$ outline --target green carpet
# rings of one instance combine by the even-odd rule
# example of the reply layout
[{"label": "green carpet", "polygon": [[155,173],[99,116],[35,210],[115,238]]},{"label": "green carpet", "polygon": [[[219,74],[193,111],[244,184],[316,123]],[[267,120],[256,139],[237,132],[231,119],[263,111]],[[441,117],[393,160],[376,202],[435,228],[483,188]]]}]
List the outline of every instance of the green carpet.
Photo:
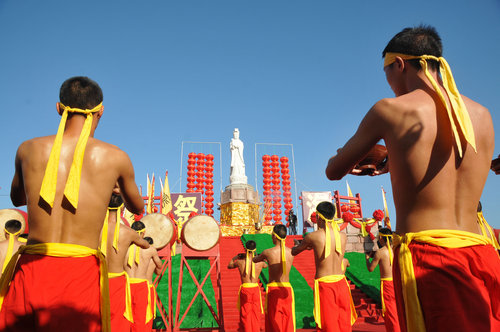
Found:
[{"label": "green carpet", "polygon": [[345,257],[350,261],[350,265],[347,269],[346,273],[346,277],[359,288],[360,288],[362,292],[380,304],[380,273],[378,265],[372,273],[367,270],[365,257],[363,253],[350,252],[345,254]]},{"label": "green carpet", "polygon": [[[289,275],[289,279],[294,291],[295,303],[296,329],[316,328],[313,315],[313,308],[314,304],[313,297],[313,291],[303,276],[298,271],[293,265]],[[257,246],[256,253],[259,254],[264,250],[274,246],[271,236],[268,234],[245,234],[241,237],[242,243],[246,243],[246,241],[253,240],[256,242]],[[261,273],[259,277],[265,288],[269,281],[268,270],[266,267]]]},{"label": "green carpet", "polygon": [[[199,328],[218,327],[217,323],[213,317],[208,307],[199,293],[181,325],[181,328]],[[183,284],[179,320],[185,312],[189,303],[196,293],[197,289],[186,267],[184,265],[183,276]],[[195,260],[189,259],[188,262],[196,278],[200,284],[210,268],[210,261],[206,260]],[[174,318],[176,306],[178,283],[178,279],[180,268],[181,255],[177,255],[172,258],[172,286],[173,292],[172,296],[174,312]],[[163,304],[168,307],[168,276],[164,275],[157,288],[157,291]],[[204,285],[203,289],[212,306],[217,314],[217,307],[215,301],[215,292],[209,275]],[[161,316],[157,309],[157,316],[153,324],[153,329],[165,329]]]}]

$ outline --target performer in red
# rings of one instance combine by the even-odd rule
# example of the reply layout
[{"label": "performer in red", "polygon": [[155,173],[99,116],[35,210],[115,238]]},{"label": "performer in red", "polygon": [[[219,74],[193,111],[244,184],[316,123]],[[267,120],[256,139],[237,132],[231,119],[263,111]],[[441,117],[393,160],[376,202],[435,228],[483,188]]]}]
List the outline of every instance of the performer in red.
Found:
[{"label": "performer in red", "polygon": [[[378,251],[365,254],[367,269],[372,273],[378,265],[380,268],[380,278],[381,280],[380,289],[382,308],[382,313],[385,321],[386,331],[391,332],[400,330],[399,322],[392,275],[393,254],[392,243],[392,231],[387,228],[380,228],[378,236]],[[371,257],[373,260],[369,261]]]},{"label": "performer in red", "polygon": [[330,202],[322,202],[318,204],[315,214],[318,226],[318,230],[307,234],[302,242],[291,250],[293,255],[297,255],[303,251],[313,249],[315,256],[316,273],[315,277],[314,298],[314,315],[317,327],[317,331],[351,331],[357,316],[352,299],[349,285],[345,277],[344,256],[346,240],[346,234],[339,232],[339,228],[334,219],[335,213],[335,206]]},{"label": "performer in red", "polygon": [[269,267],[269,281],[266,292],[266,331],[271,332],[281,331],[286,332],[295,331],[295,306],[293,289],[289,281],[289,274],[293,261],[293,257],[291,253],[291,249],[286,247],[285,242],[287,231],[285,225],[275,225],[273,229],[272,239],[275,246],[265,250],[259,255],[252,260],[256,263],[266,261]]},{"label": "performer in red", "polygon": [[256,242],[251,240],[246,242],[246,254],[240,254],[234,257],[228,264],[228,269],[238,268],[242,284],[241,284],[238,297],[238,306],[240,313],[239,331],[250,332],[260,332],[261,319],[263,312],[264,314],[261,296],[261,289],[258,283],[259,276],[262,270],[267,265],[263,262],[255,263],[253,261],[254,254],[256,250]]}]

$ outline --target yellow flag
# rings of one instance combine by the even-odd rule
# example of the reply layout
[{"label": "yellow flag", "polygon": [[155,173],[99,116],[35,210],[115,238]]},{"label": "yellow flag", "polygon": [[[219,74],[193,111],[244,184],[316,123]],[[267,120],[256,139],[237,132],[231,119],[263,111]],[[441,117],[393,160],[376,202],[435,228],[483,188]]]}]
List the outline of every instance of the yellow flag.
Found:
[{"label": "yellow flag", "polygon": [[[161,194],[161,203],[160,207],[161,213],[166,215],[167,214],[172,210],[172,203],[170,193],[168,178],[168,171],[166,171],[165,178],[165,182],[164,187],[162,183],[161,185],[162,189]],[[161,179],[160,177],[160,181],[161,183]]]},{"label": "yellow flag", "polygon": [[391,227],[388,210],[386,198],[386,193],[382,186],[382,192],[384,207],[385,219],[385,226],[390,229],[392,229]]},{"label": "yellow flag", "polygon": [[[130,225],[135,222],[135,218],[133,213],[129,211],[125,208],[123,210],[123,217],[128,223]],[[118,216],[118,218],[117,222],[120,222],[120,216]]]},{"label": "yellow flag", "polygon": [[148,208],[148,214],[153,213],[154,213],[154,196],[155,178],[154,173],[153,173],[150,185],[148,196],[148,205],[147,210]]},{"label": "yellow flag", "polygon": [[[347,181],[346,180],[346,184],[349,198],[350,197],[354,197],[354,196],[349,185]],[[350,200],[350,203],[355,204],[356,204],[356,201],[354,200]]]}]

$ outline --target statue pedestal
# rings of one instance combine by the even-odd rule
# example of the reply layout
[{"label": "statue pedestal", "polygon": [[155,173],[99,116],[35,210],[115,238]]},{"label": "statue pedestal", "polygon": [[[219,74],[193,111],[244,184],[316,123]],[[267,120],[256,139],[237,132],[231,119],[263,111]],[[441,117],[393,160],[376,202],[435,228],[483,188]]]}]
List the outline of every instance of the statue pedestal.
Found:
[{"label": "statue pedestal", "polygon": [[258,194],[251,185],[245,184],[232,184],[227,186],[221,196],[221,213],[220,222],[221,226],[249,226],[254,227],[259,221],[259,203]]}]

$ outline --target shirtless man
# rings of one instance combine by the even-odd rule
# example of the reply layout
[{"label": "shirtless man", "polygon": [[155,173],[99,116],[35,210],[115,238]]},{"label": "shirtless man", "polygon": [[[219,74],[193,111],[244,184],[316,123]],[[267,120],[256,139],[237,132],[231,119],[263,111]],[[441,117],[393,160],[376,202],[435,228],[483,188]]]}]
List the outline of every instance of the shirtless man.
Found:
[{"label": "shirtless man", "polygon": [[382,312],[385,321],[386,331],[391,332],[399,332],[400,330],[396,304],[395,299],[392,272],[393,255],[392,242],[392,231],[387,228],[380,228],[377,241],[379,249],[375,252],[365,253],[366,264],[369,272],[373,272],[378,265],[380,268],[380,279],[381,281],[380,288],[382,308]]},{"label": "shirtless man", "polygon": [[[106,265],[98,248],[100,234],[113,188],[118,181],[128,211],[142,213],[143,201],[135,183],[133,167],[127,154],[117,147],[98,140],[93,137],[99,121],[103,113],[102,92],[97,83],[86,77],[73,77],[63,83],[60,90],[60,102],[55,105],[62,118],[57,135],[31,139],[22,143],[18,149],[15,161],[15,172],[11,189],[11,200],[15,206],[27,205],[29,218],[30,234],[27,246],[23,246],[15,272],[6,270],[3,277],[12,279],[9,289],[1,289],[2,294],[6,294],[0,313],[0,331],[72,331],[76,328],[81,331],[109,331],[109,307],[106,303],[108,295]],[[31,289],[33,284],[45,286]],[[99,284],[103,285],[102,296]]]},{"label": "shirtless man", "polygon": [[109,213],[108,218],[107,241],[100,243],[106,245],[106,261],[108,266],[108,270],[111,317],[111,327],[112,331],[129,331],[133,319],[130,284],[128,276],[124,269],[124,261],[130,245],[134,244],[142,248],[149,248],[149,244],[136,232],[130,228],[120,223],[120,210],[123,206],[123,200],[115,187],[108,206]]},{"label": "shirtless man", "polygon": [[344,274],[343,262],[347,237],[344,232],[339,232],[338,226],[335,222],[334,218],[335,214],[335,206],[330,202],[325,201],[318,204],[315,213],[318,230],[307,234],[299,245],[293,248],[291,252],[294,256],[299,254],[305,250],[314,250],[315,263],[316,267],[314,294],[314,315],[317,327],[317,331],[351,331],[357,316],[352,300],[349,285],[346,280]]},{"label": "shirtless man", "polygon": [[[500,330],[500,303],[499,288],[500,262],[489,240],[477,234],[476,210],[490,167],[494,144],[493,124],[488,109],[462,95],[465,108],[449,104],[460,99],[459,94],[451,98],[454,88],[446,90],[440,77],[451,78],[451,73],[441,55],[442,51],[441,40],[433,27],[405,28],[391,40],[383,52],[385,77],[397,97],[379,100],[367,113],[353,137],[327,162],[326,175],[331,180],[338,180],[350,172],[380,139],[384,139],[388,152],[388,161],[397,216],[397,226],[395,240],[394,280],[401,329],[411,331],[489,331]],[[456,123],[456,118],[462,118],[463,127]]]},{"label": "shirtless man", "polygon": [[246,242],[245,246],[246,250],[246,254],[239,254],[231,259],[228,265],[228,269],[233,269],[237,268],[240,274],[241,282],[238,298],[238,305],[240,313],[239,332],[259,332],[260,330],[261,315],[264,313],[261,298],[261,291],[258,282],[260,273],[266,266],[265,262],[254,263],[253,260],[256,249],[256,245],[255,241],[251,240]]},{"label": "shirtless man", "polygon": [[24,244],[18,240],[22,226],[21,221],[13,219],[6,222],[4,228],[5,236],[6,240],[0,242],[0,266],[2,266],[2,274],[5,269],[11,258],[13,253],[17,252],[20,245]]},{"label": "shirtless man", "polygon": [[[132,301],[132,306],[134,321],[131,327],[131,331],[135,331],[139,332],[146,331],[150,332],[152,328],[153,318],[155,309],[153,305],[154,300],[151,296],[150,287],[150,283],[151,277],[148,278],[148,270],[152,261],[155,266],[157,274],[161,273],[162,263],[155,248],[152,246],[146,249],[137,248],[135,245],[131,245],[128,250],[127,257],[124,266],[125,270],[130,278]],[[136,221],[130,227],[142,237],[144,237],[145,225],[140,221]]]},{"label": "shirtless man", "polygon": [[253,258],[253,262],[256,263],[267,261],[269,268],[269,281],[266,292],[266,331],[271,332],[275,332],[282,331],[286,332],[295,331],[295,310],[294,295],[292,287],[289,281],[289,273],[292,267],[293,259],[290,248],[286,247],[285,242],[287,231],[286,227],[282,224],[273,226],[272,239],[274,247],[265,250],[259,255]]}]

